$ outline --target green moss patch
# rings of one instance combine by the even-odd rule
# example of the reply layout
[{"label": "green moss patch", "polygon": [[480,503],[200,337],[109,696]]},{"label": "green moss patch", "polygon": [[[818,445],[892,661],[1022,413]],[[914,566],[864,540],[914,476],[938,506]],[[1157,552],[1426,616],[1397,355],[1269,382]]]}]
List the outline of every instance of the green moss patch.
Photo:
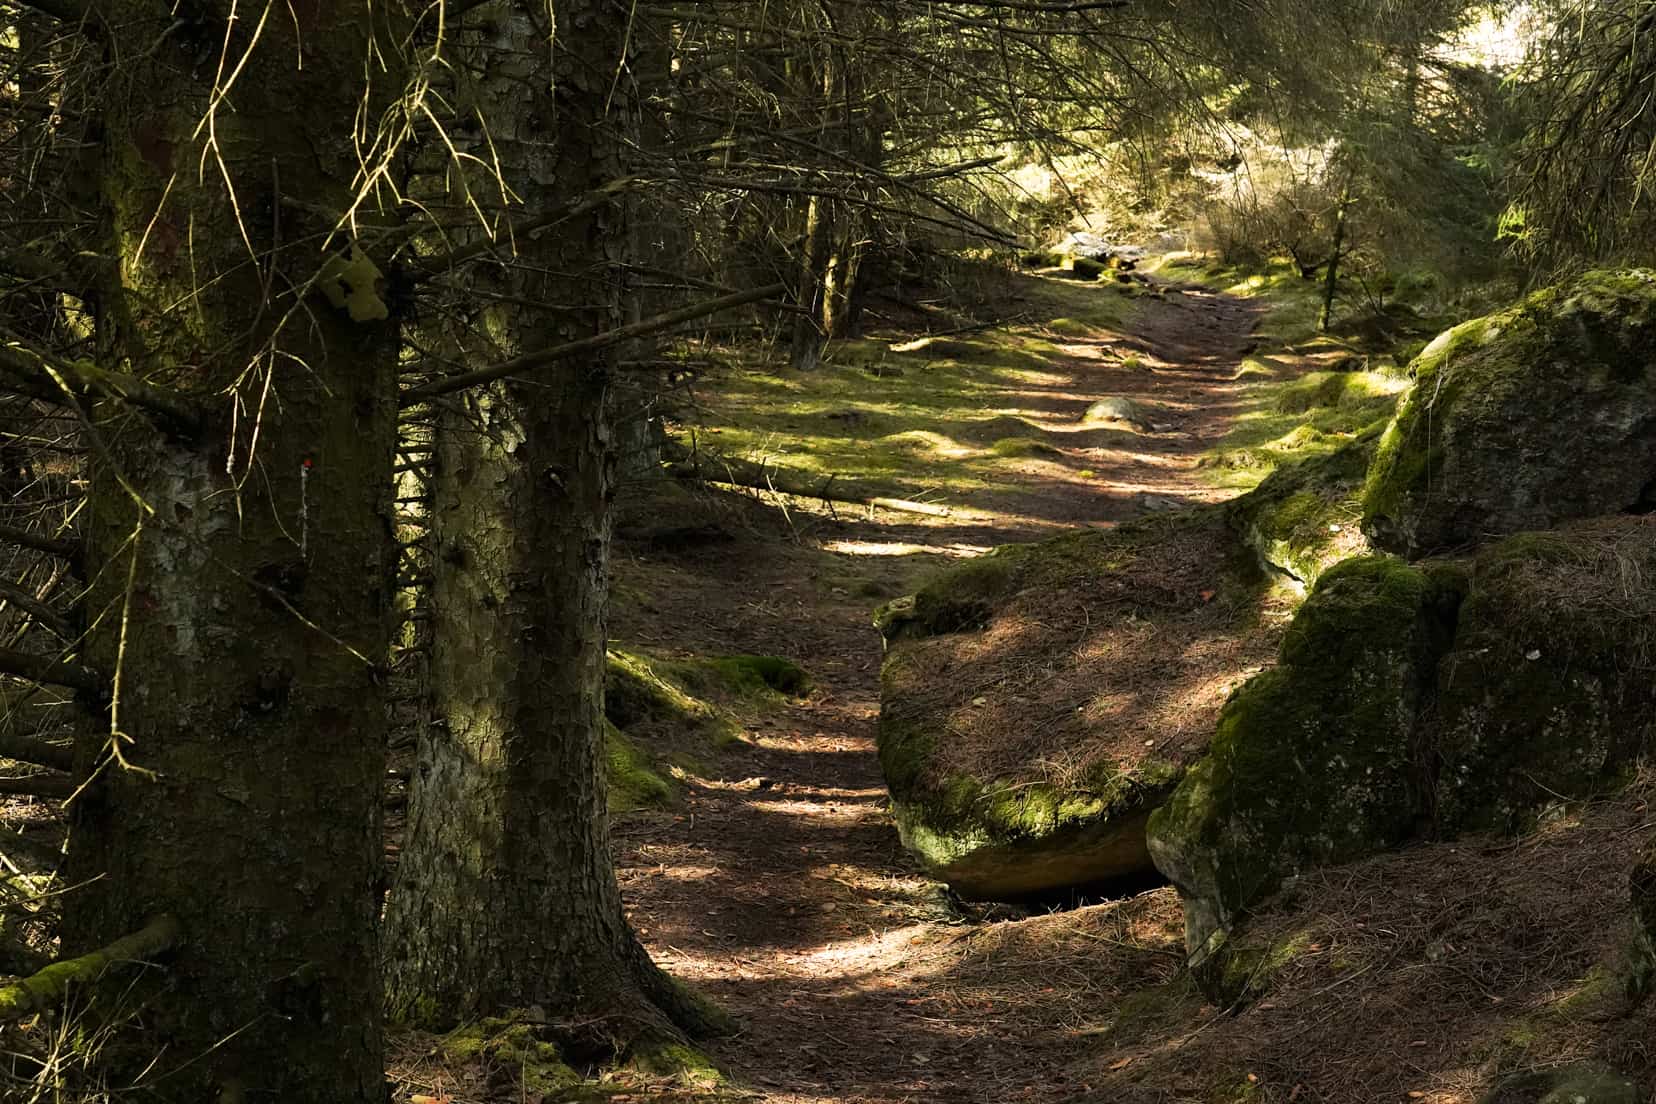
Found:
[{"label": "green moss patch", "polygon": [[1313,586],[1323,572],[1342,560],[1371,551],[1360,525],[1360,498],[1364,479],[1379,437],[1379,426],[1373,426],[1331,451],[1310,451],[1305,457],[1279,465],[1257,488],[1227,504],[1227,520],[1270,569],[1289,576],[1302,585]]},{"label": "green moss patch", "polygon": [[724,1075],[707,1055],[695,1047],[679,1042],[654,1040],[636,1045],[629,1056],[629,1063],[639,1071],[655,1078],[669,1078],[691,1088],[710,1089],[724,1084]]},{"label": "green moss patch", "polygon": [[1260,365],[1260,381],[1249,389],[1246,406],[1225,436],[1200,461],[1210,480],[1222,486],[1248,489],[1257,485],[1279,467],[1332,454],[1360,439],[1367,440],[1377,434],[1391,417],[1407,384],[1403,378],[1383,371],[1315,372],[1293,375],[1290,365],[1250,360]]},{"label": "green moss patch", "polygon": [[692,771],[702,770],[700,758],[741,737],[746,721],[810,690],[812,681],[801,667],[781,657],[752,655],[671,659],[613,647],[607,657],[605,703],[611,812],[673,803],[678,790],[664,775],[664,764]]},{"label": "green moss patch", "polygon": [[496,1073],[502,1074],[524,1093],[535,1098],[571,1091],[584,1083],[582,1077],[566,1064],[557,1045],[548,1039],[539,1016],[506,1016],[489,1018],[458,1028],[441,1038],[440,1049],[452,1062],[480,1064],[491,1081]]},{"label": "green moss patch", "polygon": [[615,725],[606,721],[605,734],[608,809],[613,814],[645,807],[665,806],[673,802],[677,796],[675,787],[657,772],[649,758]]},{"label": "green moss patch", "polygon": [[708,740],[715,744],[737,738],[741,728],[728,711],[689,690],[681,677],[679,662],[612,647],[607,658],[605,700],[606,717],[619,729],[629,731],[644,729],[657,731],[670,730]]},{"label": "green moss patch", "polygon": [[1062,450],[1042,440],[1020,437],[1006,437],[996,440],[989,449],[997,456],[1008,458],[1036,458],[1062,456]]}]

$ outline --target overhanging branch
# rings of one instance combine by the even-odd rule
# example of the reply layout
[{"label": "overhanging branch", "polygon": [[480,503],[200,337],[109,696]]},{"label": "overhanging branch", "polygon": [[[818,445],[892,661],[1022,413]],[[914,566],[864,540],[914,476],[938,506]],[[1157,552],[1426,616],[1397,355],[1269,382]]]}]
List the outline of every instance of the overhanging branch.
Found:
[{"label": "overhanging branch", "polygon": [[[565,205],[516,225],[494,238],[486,238],[437,256],[420,258],[415,262],[421,272],[414,279],[420,282],[445,273],[460,265],[490,252],[502,244],[521,238],[530,237],[542,230],[608,205],[621,196],[650,182],[647,178],[634,176],[614,180]],[[402,233],[407,236],[415,233],[417,228],[412,227]]]},{"label": "overhanging branch", "polygon": [[163,417],[177,429],[192,434],[200,430],[205,414],[194,400],[182,394],[144,382],[128,375],[99,368],[88,361],[66,362],[49,357],[14,341],[0,344],[0,377],[9,377],[26,393],[40,398],[62,402],[65,389],[79,398],[108,397],[120,399]]},{"label": "overhanging branch", "polygon": [[787,285],[778,283],[709,300],[583,339],[527,354],[490,367],[438,379],[404,391],[399,404],[406,408],[426,400],[495,381],[509,376],[530,372],[571,356],[595,351],[654,333],[725,310],[776,297],[787,292]]}]

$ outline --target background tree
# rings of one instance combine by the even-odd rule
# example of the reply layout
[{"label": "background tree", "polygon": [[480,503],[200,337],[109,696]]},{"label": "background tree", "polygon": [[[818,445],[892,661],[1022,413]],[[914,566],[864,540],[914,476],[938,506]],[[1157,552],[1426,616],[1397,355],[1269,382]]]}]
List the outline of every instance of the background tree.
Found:
[{"label": "background tree", "polygon": [[1656,152],[1656,110],[1649,93],[1656,76],[1656,8],[1643,0],[1609,0],[1592,3],[1572,2],[1539,5],[1538,17],[1548,19],[1549,33],[1537,35],[1523,75],[1531,121],[1517,164],[1517,192],[1502,229],[1527,254],[1554,268],[1581,260],[1649,260],[1653,213],[1648,198]]}]

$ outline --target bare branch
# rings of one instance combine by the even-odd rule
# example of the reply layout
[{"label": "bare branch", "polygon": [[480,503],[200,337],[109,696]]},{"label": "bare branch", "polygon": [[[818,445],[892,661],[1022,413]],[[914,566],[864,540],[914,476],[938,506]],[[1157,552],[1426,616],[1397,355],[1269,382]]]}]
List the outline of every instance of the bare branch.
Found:
[{"label": "bare branch", "polygon": [[0,524],[0,542],[13,544],[63,558],[75,562],[79,559],[81,547],[78,541],[41,536],[28,530]]},{"label": "bare branch", "polygon": [[70,620],[23,588],[0,579],[0,603],[9,603],[65,641],[73,640],[76,634]]},{"label": "bare branch", "polygon": [[52,743],[37,737],[15,732],[0,731],[0,758],[68,772],[73,768],[74,754],[72,747]]},{"label": "bare branch", "polygon": [[29,865],[44,871],[54,870],[61,865],[62,855],[47,844],[39,842],[10,829],[0,829],[0,853],[16,865],[19,858]]},{"label": "bare branch", "polygon": [[74,785],[68,778],[53,773],[22,776],[0,777],[0,795],[17,795],[59,800],[67,799],[74,791]]},{"label": "bare branch", "polygon": [[464,390],[510,376],[532,371],[568,357],[605,348],[665,330],[677,325],[725,310],[780,296],[787,291],[787,285],[778,283],[709,300],[583,339],[524,355],[490,367],[438,379],[407,390],[402,395],[401,406],[407,407],[432,398]]},{"label": "bare branch", "polygon": [[163,416],[176,428],[193,434],[201,429],[205,414],[193,398],[142,381],[122,373],[104,370],[85,360],[72,363],[57,360],[14,341],[0,345],[0,376],[10,376],[29,395],[62,402],[64,386],[77,397],[107,396],[120,399]]},{"label": "bare branch", "polygon": [[90,29],[101,28],[103,23],[103,17],[94,4],[81,0],[18,0],[21,5],[57,19],[65,24],[73,24]]},{"label": "bare branch", "polygon": [[92,669],[73,663],[58,661],[46,657],[0,647],[0,673],[28,680],[67,687],[92,695],[103,695],[107,690],[110,682]]},{"label": "bare branch", "polygon": [[443,274],[464,263],[489,253],[503,242],[526,238],[542,230],[608,205],[622,196],[651,182],[645,177],[627,177],[612,181],[572,202],[516,225],[493,238],[485,238],[436,257],[420,258],[417,263],[422,272],[417,281]]}]

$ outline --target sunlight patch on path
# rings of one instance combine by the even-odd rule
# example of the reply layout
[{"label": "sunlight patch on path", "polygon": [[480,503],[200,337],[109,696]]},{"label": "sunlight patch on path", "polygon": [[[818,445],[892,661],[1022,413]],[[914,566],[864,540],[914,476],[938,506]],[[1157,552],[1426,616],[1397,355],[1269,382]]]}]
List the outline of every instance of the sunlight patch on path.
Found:
[{"label": "sunlight patch on path", "polygon": [[891,557],[923,554],[930,555],[942,555],[965,558],[981,555],[991,550],[988,545],[962,544],[924,544],[905,542],[888,542],[849,540],[836,540],[824,543],[823,548],[830,552],[858,556]]}]

